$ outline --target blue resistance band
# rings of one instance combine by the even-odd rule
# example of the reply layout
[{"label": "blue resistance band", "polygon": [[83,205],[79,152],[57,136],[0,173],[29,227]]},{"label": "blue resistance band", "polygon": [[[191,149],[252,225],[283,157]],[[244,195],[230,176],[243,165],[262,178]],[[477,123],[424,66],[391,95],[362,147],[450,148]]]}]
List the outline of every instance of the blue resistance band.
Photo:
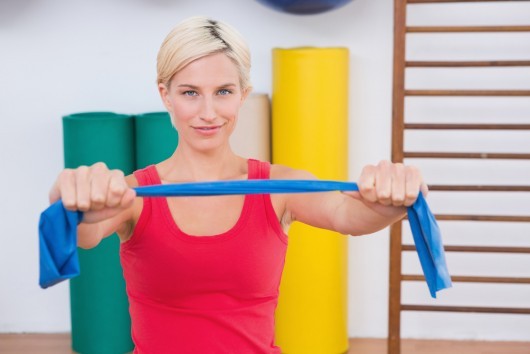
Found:
[{"label": "blue resistance band", "polygon": [[[79,262],[77,254],[77,226],[81,221],[83,216],[82,212],[66,210],[60,200],[50,206],[41,214],[39,226],[40,260],[40,278],[39,283],[42,288],[46,288],[64,280],[75,277],[80,273]],[[281,193],[305,193],[335,191],[358,191],[357,183],[336,181],[316,180],[242,180],[240,181],[224,181],[185,183],[136,187],[135,191],[139,197],[211,196],[220,195],[266,194]],[[407,208],[409,222],[420,261],[431,296],[435,299],[437,291],[451,287],[451,279],[447,269],[440,231],[436,221],[421,192],[413,206]]]}]

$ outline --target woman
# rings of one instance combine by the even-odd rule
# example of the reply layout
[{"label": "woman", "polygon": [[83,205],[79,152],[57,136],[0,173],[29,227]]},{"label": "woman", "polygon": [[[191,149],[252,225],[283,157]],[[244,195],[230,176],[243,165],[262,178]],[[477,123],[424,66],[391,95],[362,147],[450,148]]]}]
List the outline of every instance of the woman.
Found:
[{"label": "woman", "polygon": [[287,244],[286,234],[290,224],[296,221],[350,235],[361,235],[375,232],[402,218],[421,190],[426,188],[417,169],[384,161],[375,166],[366,166],[358,180],[360,192],[301,194],[161,198],[136,198],[133,187],[152,184],[199,181],[261,179],[315,179],[309,172],[242,158],[230,149],[229,138],[235,127],[239,110],[251,90],[249,79],[250,63],[249,50],[239,33],[227,25],[200,16],[183,21],[165,38],[158,55],[158,87],[161,98],[179,134],[179,145],[169,159],[125,177],[121,171],[109,170],[103,163],[62,171],[50,193],[51,203],[61,198],[68,209],[85,211],[83,222],[78,227],[78,245],[84,248],[93,248],[105,237],[117,232],[121,240],[120,254],[129,297],[135,353],[281,353],[274,343],[274,313]]}]

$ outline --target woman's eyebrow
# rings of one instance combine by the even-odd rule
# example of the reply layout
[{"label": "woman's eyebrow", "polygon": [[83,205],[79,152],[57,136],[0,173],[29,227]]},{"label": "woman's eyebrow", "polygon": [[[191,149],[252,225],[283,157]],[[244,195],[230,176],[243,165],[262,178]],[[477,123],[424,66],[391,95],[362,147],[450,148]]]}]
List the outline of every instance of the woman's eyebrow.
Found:
[{"label": "woman's eyebrow", "polygon": [[188,84],[180,84],[176,87],[183,87],[195,89],[198,89],[198,87],[194,85]]},{"label": "woman's eyebrow", "polygon": [[[195,89],[199,89],[199,87],[191,84],[180,84],[176,86],[178,87],[182,87]],[[225,83],[217,86],[220,88],[221,87],[233,87],[238,86],[234,83]]]}]

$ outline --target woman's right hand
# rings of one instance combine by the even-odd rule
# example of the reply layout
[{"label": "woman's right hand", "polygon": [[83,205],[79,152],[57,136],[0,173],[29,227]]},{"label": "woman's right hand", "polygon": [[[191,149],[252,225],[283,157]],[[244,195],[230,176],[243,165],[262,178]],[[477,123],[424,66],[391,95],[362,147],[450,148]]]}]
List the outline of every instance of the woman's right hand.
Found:
[{"label": "woman's right hand", "polygon": [[54,203],[61,198],[66,209],[83,211],[84,214],[82,222],[87,223],[96,223],[111,218],[132,205],[136,196],[136,192],[128,186],[122,171],[118,170],[109,170],[107,166],[102,162],[98,162],[91,166],[84,166],[74,169],[65,169],[59,175],[49,194],[50,203]]}]

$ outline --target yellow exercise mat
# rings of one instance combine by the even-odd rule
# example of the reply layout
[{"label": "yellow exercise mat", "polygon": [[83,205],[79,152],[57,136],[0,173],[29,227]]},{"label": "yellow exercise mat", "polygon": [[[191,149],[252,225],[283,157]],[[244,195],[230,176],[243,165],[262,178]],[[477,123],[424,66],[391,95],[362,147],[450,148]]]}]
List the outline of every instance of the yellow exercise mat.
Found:
[{"label": "yellow exercise mat", "polygon": [[[322,179],[347,180],[348,71],[349,55],[347,48],[314,48],[273,49],[272,139],[272,158],[274,163],[307,170]],[[281,283],[279,303],[276,315],[276,341],[284,354],[335,354],[344,353],[348,350],[347,321],[347,236],[296,223],[290,228],[286,265]]]},{"label": "yellow exercise mat", "polygon": [[246,100],[241,108],[235,130],[232,135],[230,140],[232,148],[236,154],[250,158],[254,158],[263,161],[270,161],[270,102],[268,94],[251,94]]}]

